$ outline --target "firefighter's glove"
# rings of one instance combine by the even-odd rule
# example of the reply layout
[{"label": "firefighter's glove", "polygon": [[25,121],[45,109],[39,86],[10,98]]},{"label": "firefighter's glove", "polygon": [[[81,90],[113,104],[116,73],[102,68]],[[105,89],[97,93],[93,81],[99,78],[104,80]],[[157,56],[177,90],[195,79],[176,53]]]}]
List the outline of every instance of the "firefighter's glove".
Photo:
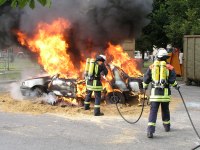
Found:
[{"label": "firefighter's glove", "polygon": [[179,86],[178,84],[173,87],[177,90],[181,89],[180,88],[180,84]]}]

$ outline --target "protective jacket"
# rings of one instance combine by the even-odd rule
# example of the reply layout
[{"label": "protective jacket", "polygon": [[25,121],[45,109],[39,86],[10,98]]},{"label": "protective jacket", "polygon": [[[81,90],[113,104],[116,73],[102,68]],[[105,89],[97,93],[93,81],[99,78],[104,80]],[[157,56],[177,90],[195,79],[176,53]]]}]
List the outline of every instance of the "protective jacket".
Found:
[{"label": "protective jacket", "polygon": [[[176,74],[174,68],[170,64],[166,64],[166,70],[164,71],[166,79],[166,80],[165,84],[161,87],[156,85],[156,82],[153,76],[156,76],[158,72],[155,71],[155,63],[151,65],[150,65],[146,72],[144,76],[143,82],[143,86],[144,88],[147,87],[150,82],[152,83],[151,90],[150,101],[159,102],[169,102],[170,100],[171,91],[170,88],[170,84],[171,86],[175,86],[177,85],[176,78]],[[159,75],[158,76],[159,78]]]},{"label": "protective jacket", "polygon": [[105,77],[108,73],[108,71],[104,63],[101,64],[103,65],[98,65],[98,64],[96,61],[94,65],[93,78],[91,79],[87,79],[86,82],[86,86],[87,90],[94,91],[102,91],[103,89],[101,81],[101,75],[105,75]]}]

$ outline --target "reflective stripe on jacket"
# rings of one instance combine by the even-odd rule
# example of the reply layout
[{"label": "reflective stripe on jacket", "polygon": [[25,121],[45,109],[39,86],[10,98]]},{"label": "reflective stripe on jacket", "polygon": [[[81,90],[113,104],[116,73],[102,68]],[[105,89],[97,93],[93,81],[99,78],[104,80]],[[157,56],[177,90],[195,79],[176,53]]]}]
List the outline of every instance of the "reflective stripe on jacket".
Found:
[{"label": "reflective stripe on jacket", "polygon": [[170,88],[163,88],[165,89],[159,88],[152,88],[151,90],[150,101],[159,102],[169,102],[170,101],[170,97],[169,94],[170,96],[169,89]]}]

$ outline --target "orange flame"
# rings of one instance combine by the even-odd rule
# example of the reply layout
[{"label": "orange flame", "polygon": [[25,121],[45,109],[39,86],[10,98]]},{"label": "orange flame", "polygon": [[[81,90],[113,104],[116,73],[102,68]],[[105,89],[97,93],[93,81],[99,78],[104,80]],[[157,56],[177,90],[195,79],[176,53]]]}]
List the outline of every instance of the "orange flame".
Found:
[{"label": "orange flame", "polygon": [[112,64],[118,67],[123,68],[123,69],[129,76],[133,77],[137,77],[142,75],[140,71],[137,67],[137,65],[136,61],[127,54],[120,45],[117,45],[115,46],[109,43],[109,46],[106,51],[106,54],[108,58],[108,60],[112,61]]},{"label": "orange flame", "polygon": [[71,60],[67,50],[68,50],[68,45],[65,40],[64,38],[64,34],[63,34],[66,30],[70,28],[70,23],[67,21],[63,19],[59,18],[51,23],[52,24],[42,23],[44,22],[39,23],[36,29],[36,31],[33,37],[29,38],[26,34],[24,34],[21,32],[17,32],[19,42],[23,45],[26,45],[33,52],[39,54],[38,62],[39,62],[49,74],[49,75],[53,75],[58,73],[64,76],[64,77],[77,78],[78,76],[79,71],[75,69],[74,65]]}]

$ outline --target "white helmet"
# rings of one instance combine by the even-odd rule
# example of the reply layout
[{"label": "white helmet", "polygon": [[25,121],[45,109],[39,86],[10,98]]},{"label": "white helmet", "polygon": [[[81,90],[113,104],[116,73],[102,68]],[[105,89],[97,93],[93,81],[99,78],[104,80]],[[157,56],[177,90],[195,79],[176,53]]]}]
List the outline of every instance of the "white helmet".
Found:
[{"label": "white helmet", "polygon": [[168,57],[168,52],[165,50],[167,49],[161,48],[158,49],[157,58],[161,58],[166,57],[164,58]]},{"label": "white helmet", "polygon": [[104,59],[105,62],[106,60],[106,56],[101,54],[102,55],[98,55]]}]

